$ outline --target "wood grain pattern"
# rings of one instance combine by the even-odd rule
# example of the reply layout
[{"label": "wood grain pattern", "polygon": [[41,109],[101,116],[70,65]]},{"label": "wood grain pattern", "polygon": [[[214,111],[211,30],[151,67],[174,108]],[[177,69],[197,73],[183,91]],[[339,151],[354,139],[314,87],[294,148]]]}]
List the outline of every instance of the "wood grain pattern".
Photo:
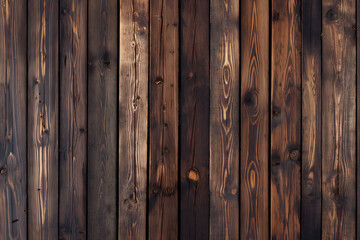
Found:
[{"label": "wood grain pattern", "polygon": [[26,186],[27,182],[26,175],[26,25],[26,2],[23,0],[14,0],[12,1],[2,1],[0,7],[0,117],[0,207],[0,239],[25,239],[27,236],[27,203]]},{"label": "wood grain pattern", "polygon": [[28,232],[28,238],[36,240],[41,239],[54,239],[58,238],[58,120],[59,114],[58,101],[59,97],[58,78],[58,23],[59,1],[39,0],[30,0],[28,4],[28,106],[28,145],[28,206],[29,210],[28,215],[28,223],[30,228]]},{"label": "wood grain pattern", "polygon": [[117,147],[117,134],[118,70],[118,2],[106,0],[90,0],[88,8],[88,89],[89,96],[88,101],[88,151],[87,206],[88,214],[87,219],[88,239],[117,239]]},{"label": "wood grain pattern", "polygon": [[239,109],[240,75],[239,71],[240,67],[239,50],[239,0],[211,0],[210,5],[210,20],[211,24],[210,35],[210,239],[239,239],[239,124]]},{"label": "wood grain pattern", "polygon": [[301,36],[300,30],[301,28],[300,1],[296,0],[283,1],[281,0],[274,0],[272,3],[272,26],[271,69],[271,159],[271,239],[300,239],[300,208],[301,176],[300,172],[301,166],[301,158],[300,154],[301,144]]},{"label": "wood grain pattern", "polygon": [[149,181],[148,192],[149,196],[148,211],[148,235],[149,239],[176,239],[178,236],[178,226],[177,222],[178,216],[178,70],[179,44],[178,13],[178,0],[151,0],[150,5],[150,81],[149,112],[150,116],[149,143]]},{"label": "wood grain pattern", "polygon": [[86,195],[87,147],[87,35],[86,31],[87,27],[87,1],[81,0],[60,0],[60,48],[59,52],[60,56],[60,106],[59,163],[59,239],[86,239]]},{"label": "wood grain pattern", "polygon": [[180,145],[181,180],[180,209],[180,235],[182,239],[208,239],[209,235],[209,141],[209,60],[209,0],[183,0],[180,7],[181,17],[180,35],[181,43],[180,47],[181,63],[180,102],[180,130],[181,128]]},{"label": "wood grain pattern", "polygon": [[356,215],[356,161],[355,157],[356,147],[356,56],[356,22],[355,18],[356,0],[341,1],[329,0],[322,0],[322,22],[323,26],[322,35],[322,42],[323,46],[322,57],[323,61],[322,100],[322,210],[322,239],[355,239],[356,235],[356,227],[355,223]]},{"label": "wood grain pattern", "polygon": [[120,0],[120,76],[119,99],[119,239],[143,239],[146,235],[146,217],[147,185],[147,142],[148,120],[148,70],[149,66],[148,61],[149,3],[145,0]]},{"label": "wood grain pattern", "polygon": [[240,218],[241,225],[240,229],[241,235],[241,239],[268,239],[269,235],[269,213],[268,208],[269,184],[268,179],[269,147],[268,143],[269,139],[269,52],[269,1],[265,0],[245,0],[241,2],[241,97],[241,174],[241,213]]},{"label": "wood grain pattern", "polygon": [[302,74],[302,192],[301,199],[302,203],[301,226],[301,233],[302,239],[321,239],[321,13],[321,0],[314,0],[312,1],[303,1],[303,19],[302,17],[303,28],[302,32],[303,48],[302,55],[303,59]]}]

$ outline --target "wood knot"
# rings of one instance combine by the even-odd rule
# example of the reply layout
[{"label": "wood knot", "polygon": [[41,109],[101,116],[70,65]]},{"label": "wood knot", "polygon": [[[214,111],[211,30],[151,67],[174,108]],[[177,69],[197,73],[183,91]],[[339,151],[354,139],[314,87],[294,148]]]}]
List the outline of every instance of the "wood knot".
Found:
[{"label": "wood knot", "polygon": [[200,177],[199,172],[196,168],[193,168],[189,170],[187,176],[189,180],[196,182],[198,181]]},{"label": "wood knot", "polygon": [[157,77],[155,81],[155,82],[157,85],[162,84],[163,80],[163,78],[161,77]]},{"label": "wood knot", "polygon": [[0,170],[0,174],[3,175],[7,174],[7,169],[5,168],[3,168]]},{"label": "wood knot", "polygon": [[278,107],[273,106],[273,108],[272,112],[273,116],[276,116],[280,114],[280,108]]},{"label": "wood knot", "polygon": [[280,16],[278,15],[280,15],[279,12],[275,11],[274,10],[273,17],[273,21],[278,21]]},{"label": "wood knot", "polygon": [[296,149],[294,151],[293,149],[290,153],[290,158],[291,160],[295,160],[296,161],[300,159],[300,151]]},{"label": "wood knot", "polygon": [[193,71],[192,73],[191,71],[188,75],[189,78],[192,79],[194,75]]},{"label": "wood knot", "polygon": [[249,107],[252,107],[256,105],[256,94],[255,94],[252,92],[248,91],[248,93],[247,91],[244,97],[244,104]]},{"label": "wood knot", "polygon": [[105,53],[102,57],[102,62],[104,66],[109,66],[110,65],[110,61],[109,57],[107,53]]},{"label": "wood knot", "polygon": [[326,16],[329,20],[334,21],[338,19],[339,18],[339,14],[337,9],[333,9],[333,8],[329,10],[328,11],[326,14]]}]

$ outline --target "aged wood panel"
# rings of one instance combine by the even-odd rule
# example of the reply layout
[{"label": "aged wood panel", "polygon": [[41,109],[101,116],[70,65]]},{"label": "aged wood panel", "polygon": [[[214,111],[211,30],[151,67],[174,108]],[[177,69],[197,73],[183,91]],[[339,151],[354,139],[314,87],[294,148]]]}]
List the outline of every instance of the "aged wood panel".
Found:
[{"label": "aged wood panel", "polygon": [[181,2],[180,10],[181,14],[180,37],[181,42],[180,49],[181,64],[180,101],[180,126],[181,132],[180,141],[181,184],[180,205],[180,235],[182,239],[208,239],[209,235],[209,136],[209,27],[209,0],[185,0]]},{"label": "aged wood panel", "polygon": [[239,108],[240,82],[239,33],[239,0],[211,0],[210,5],[210,21],[211,23],[210,34],[210,133],[210,239],[239,239],[239,134]]},{"label": "aged wood panel", "polygon": [[27,236],[27,203],[26,186],[27,182],[26,175],[26,24],[26,2],[23,0],[15,0],[13,1],[2,1],[0,7],[0,117],[0,207],[0,239],[25,239]]},{"label": "aged wood panel", "polygon": [[357,46],[356,44],[357,60],[356,58],[357,66],[357,73],[356,71],[357,77],[356,83],[357,89],[356,93],[357,105],[356,111],[357,113],[356,118],[357,124],[356,128],[357,136],[356,142],[357,170],[356,172],[357,176],[357,215],[356,222],[357,230],[356,232],[357,236],[357,240],[360,240],[360,185],[360,0],[357,0],[356,7],[357,7],[356,12],[356,27],[357,25],[356,31],[357,34],[356,37]]},{"label": "aged wood panel", "polygon": [[241,2],[241,97],[241,161],[240,159],[241,167],[241,206],[240,225],[241,239],[269,239],[269,210],[268,206],[269,186],[268,176],[269,150],[269,60],[269,1],[265,0],[245,0]]},{"label": "aged wood panel", "polygon": [[303,59],[302,72],[302,195],[301,233],[302,239],[321,239],[321,13],[321,0],[314,0],[312,1],[303,1],[302,35],[303,46],[302,55]]},{"label": "aged wood panel", "polygon": [[36,240],[41,239],[58,239],[58,120],[59,114],[58,101],[59,97],[58,78],[58,61],[59,57],[58,52],[58,23],[59,1],[41,0],[30,0],[28,4],[28,103],[28,126],[28,194],[28,223],[29,225],[28,238]]},{"label": "aged wood panel", "polygon": [[301,167],[300,163],[301,135],[301,35],[300,31],[301,25],[300,9],[301,9],[300,1],[296,0],[283,1],[281,0],[274,0],[272,3],[272,25],[271,68],[271,165],[271,239],[300,239],[300,208],[301,176],[300,171]]},{"label": "aged wood panel", "polygon": [[59,239],[86,239],[86,182],[87,160],[87,70],[87,1],[81,0],[60,0],[60,48],[59,52],[60,56],[60,104],[59,157]]},{"label": "aged wood panel", "polygon": [[355,239],[356,235],[356,227],[355,223],[356,217],[356,161],[355,157],[356,147],[355,142],[356,134],[356,39],[355,0],[343,1],[327,0],[323,0],[322,3],[323,28],[322,33],[322,75],[322,190],[322,239]]},{"label": "aged wood panel", "polygon": [[88,8],[88,90],[89,97],[88,102],[88,161],[87,199],[88,218],[87,216],[88,239],[117,239],[117,147],[117,136],[118,68],[118,2],[106,0],[90,0]]},{"label": "aged wood panel", "polygon": [[146,235],[146,217],[147,185],[147,142],[148,120],[148,70],[149,66],[148,62],[149,2],[145,0],[120,0],[120,76],[119,99],[119,215],[119,239],[143,239]]},{"label": "aged wood panel", "polygon": [[151,239],[176,239],[178,235],[178,124],[178,65],[179,57],[178,0],[154,0],[150,2],[150,28],[151,32],[150,41],[150,81],[149,112],[150,116],[149,143],[149,184],[148,188],[149,200],[148,207],[149,211],[148,215],[148,237]]}]

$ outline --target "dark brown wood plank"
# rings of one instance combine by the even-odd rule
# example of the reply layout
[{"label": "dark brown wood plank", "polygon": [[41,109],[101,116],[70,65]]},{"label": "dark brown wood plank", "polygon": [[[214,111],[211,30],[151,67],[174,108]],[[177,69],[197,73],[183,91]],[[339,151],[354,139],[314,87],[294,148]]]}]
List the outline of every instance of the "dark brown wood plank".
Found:
[{"label": "dark brown wood plank", "polygon": [[239,33],[239,0],[228,0],[224,1],[216,0],[210,0],[210,20],[211,24],[210,35],[210,181],[210,239],[238,239],[239,237],[239,169],[239,128],[240,124],[239,117],[240,80]]},{"label": "dark brown wood plank", "polygon": [[88,163],[87,194],[88,204],[87,209],[88,239],[117,239],[117,134],[118,72],[118,2],[105,0],[90,0],[88,8],[88,113]]},{"label": "dark brown wood plank", "polygon": [[0,239],[27,239],[27,198],[26,191],[27,187],[26,168],[26,65],[26,27],[27,23],[26,14],[26,0],[15,0],[13,1],[2,1],[0,7],[0,207]]},{"label": "dark brown wood plank", "polygon": [[322,3],[322,75],[322,195],[322,239],[355,239],[356,235],[356,155],[356,51],[356,0],[343,1],[331,0],[323,0]]},{"label": "dark brown wood plank", "polygon": [[303,25],[302,30],[303,49],[302,54],[303,59],[302,74],[302,190],[301,227],[301,233],[302,239],[321,239],[321,13],[321,0],[316,0],[308,1],[303,1],[303,16],[302,21]]},{"label": "dark brown wood plank", "polygon": [[356,234],[357,232],[357,240],[360,240],[360,186],[360,0],[357,0],[356,7],[357,7],[356,12],[356,19],[357,23],[356,24],[356,30],[357,36],[356,34],[357,44],[356,48],[357,56],[356,62],[357,64],[357,80],[356,84],[357,88],[356,96],[357,102],[357,107],[356,109],[357,113],[356,117],[357,127],[356,125],[357,131],[357,137],[356,142],[357,150],[356,154],[357,158],[357,173],[356,171],[357,177],[357,220],[356,218],[357,229]]},{"label": "dark brown wood plank", "polygon": [[271,160],[271,239],[300,239],[300,208],[301,176],[300,172],[301,166],[300,162],[301,136],[301,31],[301,19],[300,12],[301,6],[299,0],[291,0],[287,1],[279,0],[274,0],[272,3],[272,25],[271,68]]},{"label": "dark brown wood plank", "polygon": [[149,184],[148,188],[149,200],[148,207],[149,211],[148,228],[148,237],[151,239],[177,239],[178,235],[178,123],[178,68],[179,54],[178,50],[179,40],[178,17],[178,0],[152,0],[150,3],[150,27],[151,31],[150,40],[150,77],[149,116],[150,120],[149,139]]},{"label": "dark brown wood plank", "polygon": [[180,235],[182,239],[209,239],[209,106],[210,102],[209,95],[209,0],[183,0],[180,7],[181,16],[180,35],[181,43],[180,47],[181,63],[180,102],[180,130],[181,128],[180,145],[181,180],[180,209]]},{"label": "dark brown wood plank", "polygon": [[269,188],[268,168],[269,160],[269,58],[269,1],[265,0],[242,0],[241,5],[241,96],[241,180],[241,213],[240,218],[241,225],[240,229],[241,235],[241,239],[269,239],[269,208],[268,204]]},{"label": "dark brown wood plank", "polygon": [[58,78],[58,61],[59,57],[58,52],[58,23],[59,1],[55,0],[30,0],[28,4],[28,111],[28,145],[28,207],[29,239],[58,239],[58,119],[59,115],[58,101],[59,97]]},{"label": "dark brown wood plank", "polygon": [[79,0],[60,0],[60,62],[60,108],[59,151],[60,151],[59,162],[59,239],[86,239],[86,198],[87,140],[87,32],[87,1]]},{"label": "dark brown wood plank", "polygon": [[147,149],[148,113],[148,72],[149,66],[148,62],[149,2],[146,0],[120,0],[120,76],[119,99],[119,239],[144,239],[146,235],[146,228],[147,174]]}]

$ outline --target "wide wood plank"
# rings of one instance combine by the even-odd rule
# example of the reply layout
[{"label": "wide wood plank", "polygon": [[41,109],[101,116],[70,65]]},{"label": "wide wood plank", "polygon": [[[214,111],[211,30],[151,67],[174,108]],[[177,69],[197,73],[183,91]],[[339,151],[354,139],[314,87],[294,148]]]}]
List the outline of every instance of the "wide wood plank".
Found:
[{"label": "wide wood plank", "polygon": [[322,155],[322,239],[355,239],[356,235],[356,155],[356,52],[356,21],[355,17],[356,5],[356,0],[339,1],[333,0],[322,0],[322,61]]},{"label": "wide wood plank", "polygon": [[180,210],[180,235],[182,239],[208,239],[209,235],[209,128],[209,107],[210,103],[209,92],[209,0],[185,0],[181,2],[180,10],[181,14],[180,36],[181,42],[180,48],[181,62],[180,103],[180,117],[181,141],[180,145],[181,181]]},{"label": "wide wood plank", "polygon": [[307,0],[303,2],[303,16],[302,20],[303,26],[303,48],[302,55],[303,59],[302,74],[302,193],[301,198],[302,203],[301,222],[301,233],[302,239],[321,239],[321,13],[321,0]]},{"label": "wide wood plank", "polygon": [[105,0],[90,0],[88,8],[88,97],[88,166],[87,191],[88,215],[87,219],[88,227],[88,239],[117,239],[117,129],[118,77],[118,2]]},{"label": "wide wood plank", "polygon": [[28,238],[36,240],[41,239],[58,239],[58,119],[59,115],[58,101],[59,97],[58,78],[58,61],[59,57],[58,52],[58,23],[59,1],[47,0],[30,0],[28,4],[28,102],[28,126],[28,197],[28,221],[30,228]]},{"label": "wide wood plank", "polygon": [[300,12],[301,6],[299,0],[291,0],[287,1],[279,0],[274,0],[272,3],[272,12],[271,81],[271,145],[270,149],[271,159],[271,239],[300,239],[300,208],[301,176],[300,172],[301,166],[300,162],[301,136],[301,35],[300,31],[301,27],[301,19]]},{"label": "wide wood plank", "polygon": [[241,225],[240,229],[241,235],[241,239],[269,239],[269,210],[268,206],[269,186],[268,175],[269,153],[269,67],[269,1],[265,0],[242,0],[241,5],[241,97],[241,180],[241,213],[240,218]]},{"label": "wide wood plank", "polygon": [[26,191],[27,187],[26,168],[26,83],[26,28],[27,24],[26,13],[26,0],[15,0],[11,1],[2,1],[0,7],[0,117],[0,207],[0,239],[27,239],[27,198]]},{"label": "wide wood plank", "polygon": [[87,141],[87,36],[86,32],[87,28],[87,1],[81,0],[60,0],[60,73],[60,108],[59,151],[60,151],[59,160],[59,239],[86,239],[86,197]]},{"label": "wide wood plank", "polygon": [[146,0],[120,0],[120,75],[119,98],[119,239],[144,239],[146,235],[146,212],[147,190],[147,142],[148,120],[148,72],[149,66],[148,62],[149,2]]},{"label": "wide wood plank", "polygon": [[176,239],[178,235],[178,124],[178,66],[179,56],[178,47],[179,43],[178,14],[178,0],[151,0],[150,5],[150,27],[151,31],[150,42],[150,80],[149,113],[150,117],[149,142],[149,182],[148,191],[149,196],[148,211],[148,235],[149,239]]},{"label": "wide wood plank", "polygon": [[239,119],[240,78],[239,35],[239,0],[228,0],[224,1],[216,0],[211,0],[210,5],[210,23],[211,21],[210,37],[210,148],[210,239],[239,239],[239,233],[239,148],[239,128],[240,124]]}]

